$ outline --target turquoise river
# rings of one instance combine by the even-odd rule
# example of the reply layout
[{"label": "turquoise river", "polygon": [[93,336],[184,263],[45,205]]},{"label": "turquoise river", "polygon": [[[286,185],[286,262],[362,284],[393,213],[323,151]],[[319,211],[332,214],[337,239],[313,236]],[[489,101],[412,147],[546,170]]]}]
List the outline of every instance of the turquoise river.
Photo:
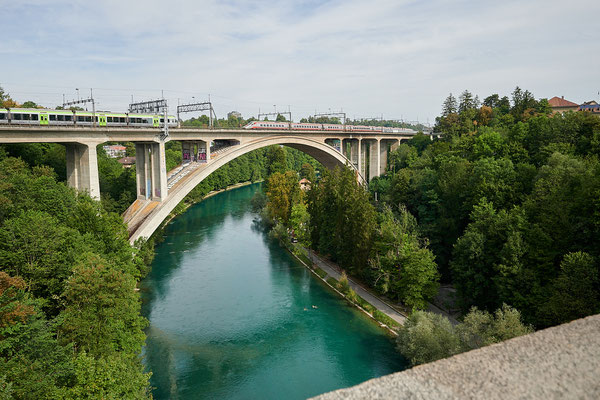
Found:
[{"label": "turquoise river", "polygon": [[144,350],[146,366],[153,374],[151,379],[155,399],[303,399],[404,369],[405,363],[395,350],[393,341],[382,330],[333,292],[253,222],[255,215],[250,212],[250,199],[260,186],[255,184],[220,193],[192,207],[167,226],[163,243],[156,246],[156,255],[151,272],[142,283],[143,313],[149,320],[147,344]]}]

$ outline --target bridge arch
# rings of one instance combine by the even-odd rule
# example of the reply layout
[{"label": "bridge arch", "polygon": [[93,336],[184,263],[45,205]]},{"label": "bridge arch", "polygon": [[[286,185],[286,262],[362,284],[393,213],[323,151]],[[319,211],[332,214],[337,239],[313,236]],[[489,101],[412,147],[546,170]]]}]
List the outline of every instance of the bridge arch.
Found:
[{"label": "bridge arch", "polygon": [[211,174],[227,163],[249,152],[271,145],[285,145],[299,150],[313,157],[328,169],[332,169],[336,166],[348,165],[356,171],[360,181],[365,181],[349,159],[332,147],[320,141],[298,135],[282,136],[278,135],[255,139],[243,142],[213,159],[179,186],[168,192],[168,196],[153,209],[142,222],[129,221],[129,225],[134,223],[138,225],[131,231],[130,242],[134,242],[139,238],[149,238],[168,216],[175,207],[184,199],[187,194]]}]

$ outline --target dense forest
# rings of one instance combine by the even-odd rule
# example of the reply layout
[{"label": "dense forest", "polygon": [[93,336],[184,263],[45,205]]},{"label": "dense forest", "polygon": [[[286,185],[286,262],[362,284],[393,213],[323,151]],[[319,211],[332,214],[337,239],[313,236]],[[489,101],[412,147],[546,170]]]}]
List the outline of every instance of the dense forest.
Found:
[{"label": "dense forest", "polygon": [[151,248],[130,246],[126,229],[119,215],[105,211],[99,203],[57,181],[55,172],[48,166],[29,167],[23,160],[8,157],[3,149],[0,153],[0,398],[49,399],[114,398],[146,398],[149,392],[148,381],[149,375],[145,373],[139,356],[145,337],[143,332],[146,322],[140,315],[140,301],[135,289],[137,280],[146,273],[152,254]]},{"label": "dense forest", "polygon": [[[327,256],[375,291],[414,310],[399,338],[399,348],[414,363],[426,362],[529,332],[532,326],[539,329],[600,312],[600,117],[582,112],[552,114],[546,99],[536,100],[532,94],[517,87],[510,99],[494,94],[481,101],[466,90],[457,99],[451,94],[444,102],[441,116],[437,118],[435,130],[442,135],[435,141],[421,134],[398,146],[389,155],[387,173],[369,182],[368,191],[357,183],[354,173],[349,168],[324,171],[305,196],[293,187],[293,177],[279,174],[267,180],[267,208],[275,222],[292,231],[301,242]],[[439,282],[449,283],[455,288],[464,321],[455,327],[443,316],[420,312],[436,294]]]},{"label": "dense forest", "polygon": [[378,191],[384,202],[393,205],[403,204],[417,220],[419,232],[428,239],[444,281],[450,282],[456,287],[462,308],[466,311],[472,306],[491,311],[507,304],[520,310],[525,320],[539,328],[554,325],[599,312],[600,200],[600,117],[582,112],[551,115],[546,99],[536,101],[532,94],[517,87],[509,100],[496,94],[486,97],[481,105],[467,90],[457,100],[451,94],[444,103],[442,115],[437,119],[436,129],[444,134],[441,139],[425,146],[423,141],[416,138],[398,147],[390,158],[390,173],[371,183],[371,191]]}]

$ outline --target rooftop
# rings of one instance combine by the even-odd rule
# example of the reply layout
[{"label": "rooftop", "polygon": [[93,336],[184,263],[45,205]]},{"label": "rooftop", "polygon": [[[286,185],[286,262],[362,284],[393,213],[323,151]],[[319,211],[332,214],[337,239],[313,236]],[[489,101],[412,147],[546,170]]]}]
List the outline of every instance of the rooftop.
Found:
[{"label": "rooftop", "polygon": [[564,99],[564,95],[563,97],[558,97],[556,96],[548,100],[549,103],[551,107],[576,107],[579,105],[575,103]]}]

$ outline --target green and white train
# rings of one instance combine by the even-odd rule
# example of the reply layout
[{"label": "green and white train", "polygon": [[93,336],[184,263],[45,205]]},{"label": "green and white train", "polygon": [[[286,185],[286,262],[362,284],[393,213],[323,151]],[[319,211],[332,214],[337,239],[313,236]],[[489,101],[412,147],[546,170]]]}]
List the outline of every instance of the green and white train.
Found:
[{"label": "green and white train", "polygon": [[[13,125],[72,126],[126,127],[154,127],[156,128],[164,126],[164,115],[146,114],[98,112],[94,113],[86,111],[64,110],[36,109],[19,108],[0,108],[0,125],[8,124]],[[168,127],[177,127],[177,119],[173,116],[168,116]]]}]

